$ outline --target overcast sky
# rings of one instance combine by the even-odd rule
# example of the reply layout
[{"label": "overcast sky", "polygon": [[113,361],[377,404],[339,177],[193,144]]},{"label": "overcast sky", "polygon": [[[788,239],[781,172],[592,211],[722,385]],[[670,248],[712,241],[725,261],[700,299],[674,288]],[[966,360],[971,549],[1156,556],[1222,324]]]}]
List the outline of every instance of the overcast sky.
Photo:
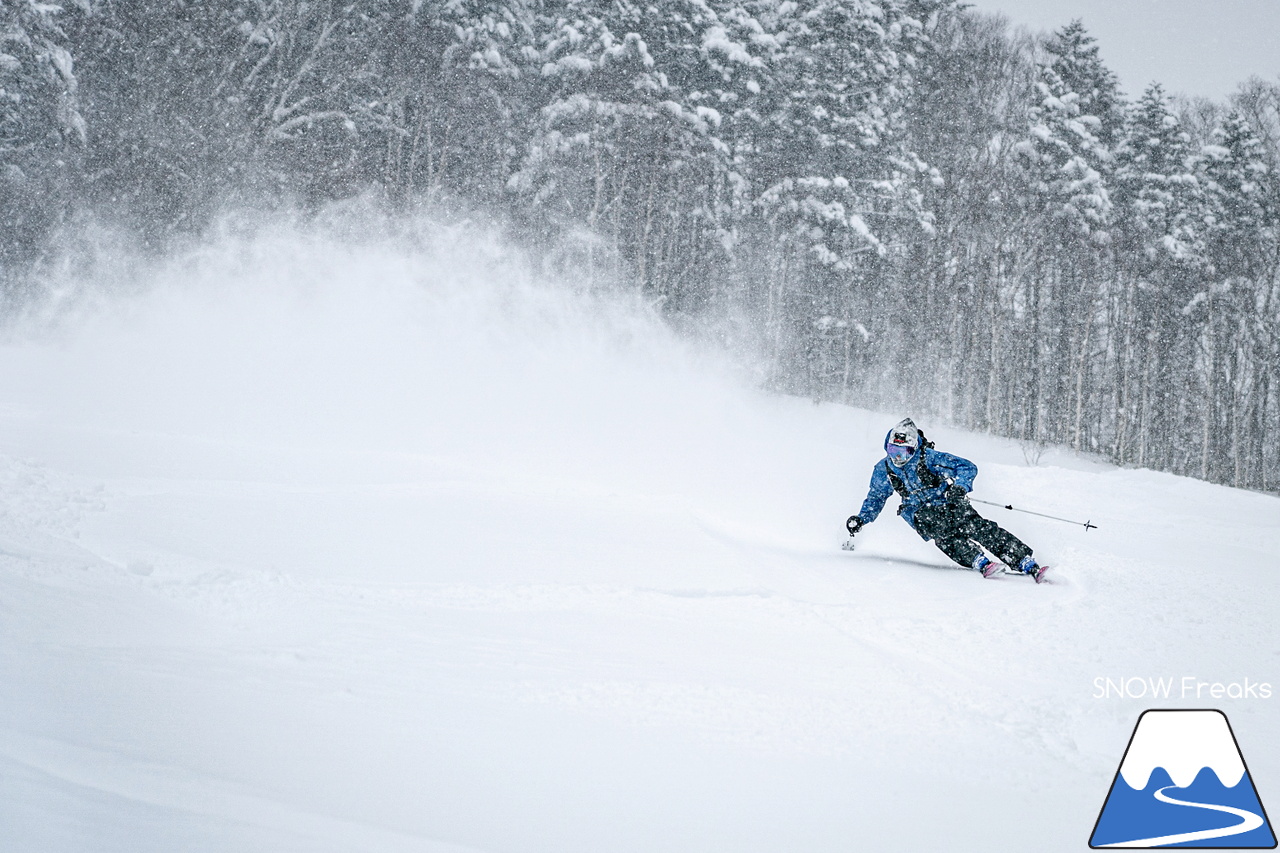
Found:
[{"label": "overcast sky", "polygon": [[969,0],[977,10],[1003,12],[1013,22],[1037,30],[1055,30],[1075,18],[1082,19],[1087,30],[1097,39],[1105,63],[1117,73],[1128,96],[1136,98],[1151,81],[1161,82],[1169,92],[1223,99],[1251,74],[1275,81],[1280,79],[1280,0]]}]

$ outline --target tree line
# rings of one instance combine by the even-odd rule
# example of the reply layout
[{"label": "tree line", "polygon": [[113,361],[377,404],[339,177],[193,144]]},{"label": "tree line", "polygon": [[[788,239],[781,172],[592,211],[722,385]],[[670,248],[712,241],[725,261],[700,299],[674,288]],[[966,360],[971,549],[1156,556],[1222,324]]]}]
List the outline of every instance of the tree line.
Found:
[{"label": "tree line", "polygon": [[396,212],[460,208],[489,217],[551,264],[639,289],[675,323],[761,358],[767,385],[785,392],[909,412],[1036,443],[1063,444],[1114,460],[1268,491],[1280,484],[1280,85],[1250,79],[1223,103],[1172,97],[1157,84],[1127,97],[1081,22],[1035,37],[947,0],[275,0],[72,0],[61,7],[34,0],[0,0],[0,281],[11,306],[79,227],[106,216],[158,253],[229,207],[282,203],[306,210],[364,192]]}]

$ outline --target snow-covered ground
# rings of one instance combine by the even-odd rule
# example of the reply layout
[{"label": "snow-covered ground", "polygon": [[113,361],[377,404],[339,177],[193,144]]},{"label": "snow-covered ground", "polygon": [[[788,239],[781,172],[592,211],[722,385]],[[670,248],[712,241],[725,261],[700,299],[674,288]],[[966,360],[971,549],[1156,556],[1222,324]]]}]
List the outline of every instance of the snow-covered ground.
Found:
[{"label": "snow-covered ground", "polygon": [[[1279,685],[1280,500],[1147,471],[1121,470],[1052,450],[1030,466],[1017,444],[922,423],[941,448],[973,458],[981,468],[975,495],[1098,524],[1097,530],[991,509],[1055,568],[1051,586],[960,571],[886,510],[851,553],[839,551],[845,517],[859,507],[886,428],[907,412],[878,412],[767,396],[623,302],[537,284],[481,243],[407,251],[279,234],[218,244],[149,276],[149,285],[64,294],[63,307],[13,328],[0,347],[0,849],[17,853],[187,851],[479,851],[498,852],[1083,850],[1139,713],[1149,707],[1220,707],[1228,714],[1264,804],[1280,810],[1280,698],[1181,698],[1181,680]],[[1177,678],[1172,699],[1097,697],[1096,678]]]}]

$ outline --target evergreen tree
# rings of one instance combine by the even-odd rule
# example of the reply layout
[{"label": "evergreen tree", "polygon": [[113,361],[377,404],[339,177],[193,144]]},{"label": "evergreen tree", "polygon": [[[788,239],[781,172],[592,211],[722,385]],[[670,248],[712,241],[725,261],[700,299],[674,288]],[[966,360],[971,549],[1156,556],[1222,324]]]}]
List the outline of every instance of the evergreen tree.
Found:
[{"label": "evergreen tree", "polygon": [[884,247],[870,220],[894,212],[899,203],[917,201],[919,197],[905,191],[916,174],[929,167],[901,145],[905,105],[913,90],[915,68],[927,42],[923,19],[946,3],[918,3],[910,6],[897,0],[855,3],[838,0],[812,0],[789,7],[779,20],[783,50],[773,59],[776,67],[771,84],[786,95],[765,118],[766,138],[755,146],[754,182],[762,188],[759,203],[767,215],[780,223],[780,238],[797,241],[799,248],[819,264],[837,270],[851,270],[859,253]]},{"label": "evergreen tree", "polygon": [[7,282],[10,266],[32,258],[70,200],[70,154],[84,145],[87,127],[80,111],[77,76],[66,33],[60,23],[61,7],[32,0],[4,0],[0,5],[0,205],[4,227],[0,229],[0,285]]},{"label": "evergreen tree", "polygon": [[[599,250],[614,263],[613,274],[623,274],[623,262],[658,298],[696,303],[707,297],[695,282],[711,283],[712,269],[701,266],[724,254],[730,243],[735,171],[732,143],[725,140],[725,111],[738,110],[753,88],[753,75],[765,68],[768,41],[752,41],[762,27],[742,9],[721,9],[699,0],[673,0],[644,8],[625,2],[572,1],[551,10],[541,20],[540,75],[548,88],[521,166],[510,186],[556,222],[576,224],[608,241]],[[679,279],[690,285],[681,291],[671,287]]]},{"label": "evergreen tree", "polygon": [[[1103,252],[1111,241],[1113,156],[1108,139],[1113,140],[1119,113],[1115,76],[1101,62],[1096,45],[1077,19],[1045,42],[1046,60],[1037,64],[1036,99],[1030,110],[1029,133],[1018,147],[1025,170],[1029,261],[1035,271],[1026,288],[1025,300],[1032,303],[1028,359],[1020,371],[1029,378],[1027,393],[1030,402],[1028,438],[1071,441],[1077,448],[1085,444],[1084,412],[1089,386],[1085,379],[1085,365],[1102,319],[1097,285],[1104,262]],[[1062,421],[1060,404],[1049,414],[1048,403],[1068,396],[1072,398],[1070,427]]]},{"label": "evergreen tree", "polygon": [[[906,133],[908,104],[915,89],[915,76],[928,45],[927,23],[950,4],[946,2],[843,2],[812,0],[796,4],[780,4],[768,21],[779,33],[779,45],[761,95],[759,118],[751,144],[750,168],[744,171],[754,195],[755,245],[769,246],[769,260],[751,265],[764,271],[756,302],[781,373],[795,378],[778,384],[806,392],[824,374],[836,375],[847,386],[849,352],[867,341],[856,315],[895,246],[916,232],[932,229],[932,217],[923,207],[923,186],[938,175],[910,149]],[[840,365],[834,371],[821,365]]]},{"label": "evergreen tree", "polygon": [[162,249],[166,235],[184,226],[199,227],[214,197],[252,172],[259,137],[243,116],[248,99],[236,83],[243,51],[252,29],[247,17],[255,7],[242,8],[221,0],[196,5],[186,0],[139,0],[129,3],[99,3],[67,25],[83,72],[84,112],[88,127],[87,175],[80,202],[110,212],[112,223],[136,228],[146,244]]},{"label": "evergreen tree", "polygon": [[434,4],[386,0],[368,25],[375,35],[355,42],[356,48],[373,43],[378,49],[362,65],[377,92],[360,102],[370,104],[371,129],[376,127],[362,153],[362,161],[378,167],[370,173],[403,205],[424,197],[482,204],[497,209],[505,202],[506,181],[516,167],[526,135],[538,83],[533,6],[518,0],[466,0]]},{"label": "evergreen tree", "polygon": [[1192,415],[1186,396],[1177,390],[1191,379],[1194,331],[1185,320],[1185,310],[1203,283],[1206,257],[1203,236],[1204,199],[1188,136],[1159,84],[1152,84],[1132,110],[1117,156],[1117,193],[1123,217],[1118,254],[1125,286],[1118,292],[1112,323],[1123,336],[1117,406],[1119,422],[1115,435],[1115,451],[1122,459],[1144,465],[1173,466],[1175,456],[1191,443],[1191,435],[1181,432]]},{"label": "evergreen tree", "polygon": [[1032,107],[1029,139],[1019,147],[1032,173],[1033,189],[1040,200],[1040,211],[1055,230],[1061,229],[1063,237],[1091,238],[1105,242],[1111,203],[1108,185],[1113,161],[1113,149],[1122,121],[1116,77],[1102,62],[1096,44],[1078,19],[1054,34],[1045,44],[1050,61],[1038,64],[1037,103]]},{"label": "evergreen tree", "polygon": [[1139,266],[1146,270],[1167,262],[1194,264],[1203,260],[1203,248],[1199,225],[1202,196],[1194,168],[1190,138],[1159,84],[1152,84],[1131,111],[1124,138],[1117,151],[1117,191],[1130,232],[1130,248],[1135,249],[1134,257],[1144,259]]},{"label": "evergreen tree", "polygon": [[1260,269],[1255,262],[1265,260],[1265,253],[1258,250],[1271,242],[1265,238],[1276,226],[1276,200],[1273,196],[1263,143],[1241,113],[1232,110],[1214,134],[1215,144],[1205,147],[1203,172],[1206,179],[1207,237],[1214,266],[1220,275],[1241,275],[1257,279]]},{"label": "evergreen tree", "polygon": [[1083,238],[1106,239],[1111,206],[1109,191],[1098,167],[1111,157],[1094,132],[1100,126],[1096,117],[1082,114],[1080,94],[1070,90],[1060,76],[1049,66],[1040,66],[1037,90],[1041,100],[1032,109],[1029,136],[1017,149],[1025,159],[1030,173],[1037,225],[1060,242]]},{"label": "evergreen tree", "polygon": [[1260,443],[1243,437],[1268,433],[1267,396],[1271,380],[1270,345],[1280,318],[1275,317],[1273,271],[1279,268],[1280,235],[1262,142],[1242,114],[1232,110],[1214,133],[1214,143],[1203,148],[1202,171],[1206,184],[1205,234],[1213,273],[1212,285],[1196,300],[1195,313],[1202,327],[1201,378],[1205,404],[1201,409],[1199,475],[1239,486],[1258,485],[1264,458]]},{"label": "evergreen tree", "polygon": [[1044,46],[1052,58],[1048,66],[1060,82],[1063,91],[1075,93],[1078,113],[1083,116],[1092,116],[1097,120],[1091,131],[1107,151],[1113,149],[1122,134],[1125,116],[1124,102],[1119,90],[1118,78],[1103,62],[1095,39],[1089,36],[1081,20],[1077,19],[1054,33]]},{"label": "evergreen tree", "polygon": [[85,123],[78,111],[77,80],[65,33],[59,23],[60,7],[31,0],[8,0],[0,9],[0,163],[14,169],[25,152],[33,147],[59,148],[70,142],[85,142]]}]

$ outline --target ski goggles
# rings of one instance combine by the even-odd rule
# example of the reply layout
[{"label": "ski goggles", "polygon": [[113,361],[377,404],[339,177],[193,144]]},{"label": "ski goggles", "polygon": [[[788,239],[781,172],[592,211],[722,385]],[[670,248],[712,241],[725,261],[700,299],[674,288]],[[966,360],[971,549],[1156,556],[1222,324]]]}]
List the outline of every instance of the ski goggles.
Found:
[{"label": "ski goggles", "polygon": [[887,453],[893,460],[904,461],[912,456],[915,451],[914,447],[903,445],[896,445],[890,444],[887,448]]}]

